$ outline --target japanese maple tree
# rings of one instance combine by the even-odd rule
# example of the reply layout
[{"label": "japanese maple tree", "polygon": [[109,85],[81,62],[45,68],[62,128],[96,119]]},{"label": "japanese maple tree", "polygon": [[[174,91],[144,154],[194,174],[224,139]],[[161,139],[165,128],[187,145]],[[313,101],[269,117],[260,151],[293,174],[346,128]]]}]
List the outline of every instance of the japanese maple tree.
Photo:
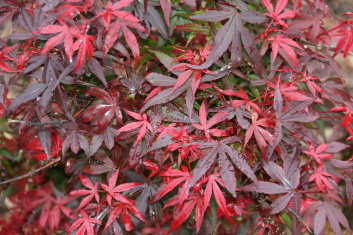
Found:
[{"label": "japanese maple tree", "polygon": [[349,94],[337,56],[351,57],[353,41],[353,14],[334,15],[323,0],[226,0],[222,1],[194,0],[154,0],[148,1],[126,0],[5,0],[0,2],[0,22],[7,30],[1,31],[0,51],[0,234],[245,234],[314,234],[348,234],[352,226],[353,176],[353,153],[351,148],[353,137],[353,97]]}]

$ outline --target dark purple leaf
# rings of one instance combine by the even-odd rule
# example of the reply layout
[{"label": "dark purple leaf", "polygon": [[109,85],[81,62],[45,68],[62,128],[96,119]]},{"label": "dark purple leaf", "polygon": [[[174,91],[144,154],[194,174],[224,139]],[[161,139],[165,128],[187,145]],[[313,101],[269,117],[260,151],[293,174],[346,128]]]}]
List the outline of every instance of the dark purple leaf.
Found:
[{"label": "dark purple leaf", "polygon": [[282,113],[283,101],[279,86],[279,85],[277,82],[274,96],[274,100],[273,107],[277,117]]},{"label": "dark purple leaf", "polygon": [[195,185],[197,181],[201,179],[207,171],[208,170],[209,170],[214,163],[215,160],[218,154],[219,148],[218,144],[214,144],[214,147],[208,151],[207,152],[201,159],[199,159],[193,171],[192,178],[190,181],[190,183],[188,186],[189,189]]},{"label": "dark purple leaf", "polygon": [[294,189],[294,187],[287,177],[286,176],[284,170],[278,165],[273,162],[269,162],[264,165],[264,169],[265,169],[268,175],[270,175],[270,177],[278,182],[282,183],[282,184],[285,188]]},{"label": "dark purple leaf", "polygon": [[326,148],[325,152],[330,153],[336,153],[340,152],[345,149],[349,148],[351,146],[338,142],[332,142],[327,144],[327,150]]},{"label": "dark purple leaf", "polygon": [[161,104],[167,103],[171,101],[177,97],[181,94],[190,86],[189,83],[185,83],[184,85],[174,90],[172,89],[174,88],[168,88],[162,91],[156,95],[146,102],[142,108],[141,108],[140,112],[144,112],[149,108],[156,105]]},{"label": "dark purple leaf", "polygon": [[107,86],[107,81],[106,81],[103,67],[101,65],[98,60],[93,57],[88,61],[88,66],[91,72],[94,73],[103,84],[105,86]]},{"label": "dark purple leaf", "polygon": [[38,136],[41,142],[42,148],[43,146],[44,151],[47,156],[47,159],[50,159],[51,155],[51,146],[52,144],[51,133],[48,129],[44,128],[40,128],[39,133],[38,131]]},{"label": "dark purple leaf", "polygon": [[174,86],[176,79],[171,77],[156,73],[151,73],[146,76],[146,80],[151,83],[151,84],[155,86],[166,87]]},{"label": "dark purple leaf", "polygon": [[222,56],[224,52],[228,49],[232,41],[234,33],[236,33],[234,31],[236,27],[236,22],[235,17],[232,17],[218,30],[214,40],[214,43],[211,51],[205,63],[201,65],[197,66],[190,66],[192,65],[188,66],[193,69],[205,69],[212,65],[218,58]]},{"label": "dark purple leaf", "polygon": [[218,22],[232,17],[235,13],[234,11],[221,11],[211,10],[204,13],[197,15],[193,15],[189,18],[193,20],[198,20],[212,22]]},{"label": "dark purple leaf", "polygon": [[26,74],[36,69],[41,65],[47,60],[47,54],[45,54],[41,56],[37,56],[31,57],[28,61],[28,63],[30,63],[26,68],[21,71],[22,74]]},{"label": "dark purple leaf", "polygon": [[96,153],[101,146],[103,142],[103,134],[101,134],[93,136],[92,141],[91,139],[90,152],[89,156],[91,156]]},{"label": "dark purple leaf", "polygon": [[351,207],[353,200],[353,186],[352,181],[351,179],[347,177],[346,179],[345,177],[346,186],[346,190],[347,200],[350,207]]},{"label": "dark purple leaf", "polygon": [[246,191],[262,193],[269,194],[279,194],[288,192],[288,190],[282,186],[274,183],[261,181],[257,181],[256,183],[253,183],[249,185],[243,186],[238,188],[238,191]]},{"label": "dark purple leaf", "polygon": [[240,171],[242,172],[253,181],[257,183],[257,179],[254,173],[246,161],[241,154],[238,153],[238,152],[227,145],[223,144],[221,144],[221,151],[225,151],[230,158]]},{"label": "dark purple leaf", "polygon": [[218,159],[220,170],[220,174],[226,188],[233,196],[234,197],[236,197],[236,190],[235,192],[236,186],[235,171],[233,166],[229,161],[225,153],[224,152],[220,152],[219,155],[219,159]]},{"label": "dark purple leaf", "polygon": [[8,109],[8,113],[12,111],[20,105],[25,103],[31,100],[36,98],[46,89],[47,85],[43,83],[35,83],[29,86],[12,101]]},{"label": "dark purple leaf", "polygon": [[112,169],[106,166],[99,164],[94,164],[90,165],[86,167],[85,167],[83,171],[88,174],[100,175],[101,174],[112,171]]},{"label": "dark purple leaf", "polygon": [[349,168],[353,167],[353,161],[344,161],[333,158],[330,158],[329,160],[332,165],[338,168]]},{"label": "dark purple leaf", "polygon": [[271,204],[272,210],[271,209],[271,214],[276,214],[280,212],[286,208],[290,200],[291,200],[295,193],[293,192],[291,192],[287,194],[278,198]]},{"label": "dark purple leaf", "polygon": [[320,207],[318,210],[317,214],[315,215],[314,222],[314,230],[315,234],[319,234],[321,233],[323,229],[326,224],[326,211],[324,207]]},{"label": "dark purple leaf", "polygon": [[267,19],[265,15],[261,13],[254,11],[243,11],[240,13],[241,19],[249,23],[258,24],[265,22]]}]

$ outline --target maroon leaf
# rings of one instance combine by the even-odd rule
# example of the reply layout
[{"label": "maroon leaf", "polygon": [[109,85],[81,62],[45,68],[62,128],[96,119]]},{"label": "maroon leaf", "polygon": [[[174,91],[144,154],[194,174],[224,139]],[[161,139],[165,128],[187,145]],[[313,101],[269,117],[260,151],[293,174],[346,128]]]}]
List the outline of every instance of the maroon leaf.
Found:
[{"label": "maroon leaf", "polygon": [[8,109],[8,112],[10,112],[17,108],[18,106],[36,98],[46,89],[47,85],[46,85],[42,83],[35,83],[29,86],[12,101]]},{"label": "maroon leaf", "polygon": [[238,188],[239,191],[247,191],[263,193],[268,194],[279,194],[288,192],[288,190],[282,186],[274,183],[261,181],[257,181],[256,183],[253,183],[249,185],[243,186]]}]

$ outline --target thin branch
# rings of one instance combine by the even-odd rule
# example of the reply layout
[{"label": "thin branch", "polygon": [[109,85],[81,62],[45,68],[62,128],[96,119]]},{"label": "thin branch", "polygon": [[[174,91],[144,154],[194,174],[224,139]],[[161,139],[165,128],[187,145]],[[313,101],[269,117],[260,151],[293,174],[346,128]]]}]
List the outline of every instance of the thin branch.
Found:
[{"label": "thin branch", "polygon": [[308,232],[312,235],[314,235],[314,233],[310,228],[305,222],[304,219],[293,210],[291,208],[287,207],[288,211],[290,211],[293,215],[297,217],[297,218],[306,228]]},{"label": "thin branch", "polygon": [[68,121],[69,120],[63,120],[48,122],[35,122],[25,121],[13,119],[9,119],[8,122],[9,123],[15,123],[26,124],[30,126],[37,126],[48,125],[52,125],[61,124]]},{"label": "thin branch", "polygon": [[219,221],[214,228],[211,234],[212,235],[216,235],[219,228],[222,222],[222,220],[219,220]]},{"label": "thin branch", "polygon": [[0,185],[8,184],[16,181],[21,180],[25,178],[30,177],[43,170],[47,168],[52,166],[61,160],[61,157],[60,157],[52,160],[43,166],[40,167],[23,175],[7,180],[3,181],[0,182]]}]

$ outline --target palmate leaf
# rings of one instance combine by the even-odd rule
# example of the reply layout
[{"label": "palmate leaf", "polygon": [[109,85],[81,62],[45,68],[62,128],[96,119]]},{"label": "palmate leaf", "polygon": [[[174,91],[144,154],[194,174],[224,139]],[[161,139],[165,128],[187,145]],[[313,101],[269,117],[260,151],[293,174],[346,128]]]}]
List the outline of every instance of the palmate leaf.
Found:
[{"label": "palmate leaf", "polygon": [[29,86],[13,100],[7,110],[9,112],[10,112],[16,109],[18,106],[36,98],[47,88],[47,85],[43,83],[35,83]]},{"label": "palmate leaf", "polygon": [[119,170],[116,170],[108,179],[108,184],[104,184],[100,183],[104,191],[107,193],[106,200],[109,205],[112,205],[112,199],[114,198],[116,201],[124,203],[128,205],[133,206],[134,205],[133,201],[132,201],[125,196],[119,193],[122,192],[128,191],[137,186],[142,185],[139,183],[134,183],[136,182],[131,183],[127,183],[121,184],[116,186]]},{"label": "palmate leaf", "polygon": [[9,47],[7,47],[5,48],[0,51],[0,71],[5,72],[16,72],[16,70],[11,68],[6,64],[4,62],[5,60],[9,60],[9,61],[13,60],[11,58],[7,56],[13,49],[17,47],[17,44],[14,45]]},{"label": "palmate leaf", "polygon": [[[119,9],[129,4],[135,0],[122,0],[124,1],[119,1],[113,4],[109,1],[105,9],[102,13],[97,16],[102,18],[105,27],[107,31],[107,36],[106,34],[103,51],[105,56],[118,38],[120,29],[122,30],[124,37],[126,42],[130,48],[134,57],[137,58],[140,56],[140,52],[136,36],[126,27],[130,27],[145,33],[147,34],[146,29],[142,25],[138,23],[139,19],[134,16],[130,13],[126,11],[116,11]],[[111,24],[111,18],[117,19]]]},{"label": "palmate leaf", "polygon": [[62,154],[64,157],[66,153],[70,146],[71,151],[76,154],[77,154],[80,149],[83,149],[88,156],[90,153],[89,143],[84,135],[77,131],[72,131],[71,133],[67,135],[63,143],[62,150]]},{"label": "palmate leaf", "polygon": [[218,129],[209,129],[216,124],[221,121],[221,119],[228,115],[228,113],[226,113],[220,112],[215,114],[211,119],[207,121],[206,102],[204,101],[201,105],[199,112],[199,116],[200,124],[193,124],[191,125],[197,129],[202,130],[206,133],[205,134],[207,139],[210,139],[210,135],[219,137],[223,136],[227,136],[228,134],[226,131]]},{"label": "palmate leaf", "polygon": [[117,130],[118,133],[125,132],[137,129],[138,128],[140,128],[136,141],[134,145],[136,145],[141,142],[141,141],[146,134],[147,130],[148,130],[153,133],[153,129],[147,118],[147,116],[145,113],[141,114],[140,114],[127,110],[124,111],[130,116],[139,121],[135,122],[133,122],[126,124]]},{"label": "palmate leaf", "polygon": [[286,11],[280,14],[280,12],[282,12],[286,6],[288,2],[288,0],[279,0],[276,5],[276,7],[274,10],[272,5],[269,0],[263,0],[263,2],[269,12],[270,13],[265,13],[266,16],[271,17],[274,22],[275,20],[275,23],[280,25],[284,27],[288,27],[284,21],[282,20],[285,19],[292,18],[295,16],[295,12],[294,10]]},{"label": "palmate leaf", "polygon": [[83,111],[82,120],[85,122],[90,121],[99,128],[95,132],[100,133],[104,131],[112,120],[115,118],[117,119],[118,123],[122,124],[122,113],[120,108],[119,103],[120,94],[118,90],[112,88],[107,91],[100,88],[94,87],[96,88],[88,88],[83,91],[87,94],[96,97],[106,103],[94,105],[90,107],[84,112]]},{"label": "palmate leaf", "polygon": [[206,186],[204,195],[204,206],[209,205],[212,192],[213,192],[217,204],[221,210],[226,219],[232,223],[234,223],[232,219],[229,217],[231,216],[226,204],[226,201],[223,193],[219,187],[218,184],[224,185],[222,181],[217,174],[214,174],[209,176],[207,185]]},{"label": "palmate leaf", "polygon": [[101,221],[97,220],[99,219],[89,217],[85,211],[81,210],[80,214],[82,215],[82,218],[77,219],[71,226],[68,230],[67,234],[71,234],[74,230],[78,228],[77,233],[77,234],[81,234],[83,235],[85,234],[90,235],[94,235],[93,223],[94,224],[101,224]]},{"label": "palmate leaf", "polygon": [[283,34],[279,34],[275,37],[271,37],[267,40],[272,41],[272,49],[271,60],[271,64],[273,64],[279,52],[279,50],[283,50],[286,55],[288,56],[291,61],[286,60],[289,64],[293,61],[295,65],[298,66],[298,63],[295,52],[292,47],[294,47],[303,50],[303,49],[299,44],[292,40],[288,38],[285,38]]},{"label": "palmate leaf", "polygon": [[252,114],[252,123],[245,133],[245,137],[244,146],[246,146],[252,136],[253,135],[254,135],[257,143],[262,153],[266,153],[267,142],[268,143],[273,146],[273,136],[270,132],[263,128],[264,127],[270,127],[272,123],[271,124],[271,120],[267,118],[263,118],[258,120],[258,114],[254,111]]},{"label": "palmate leaf", "polygon": [[[179,177],[177,178],[171,179],[168,183],[164,184],[156,191],[151,200],[151,202],[155,202],[159,200],[172,190],[183,182],[184,182],[184,186],[185,185],[189,184],[191,177],[190,173],[186,171],[186,168],[182,171],[174,169],[167,169],[169,170],[163,172],[159,174],[159,176],[168,177]],[[185,198],[181,198],[183,199],[179,199],[179,204],[182,204]],[[182,187],[182,192],[184,189],[184,193],[180,193],[185,195],[185,187]]]},{"label": "palmate leaf", "polygon": [[306,108],[307,109],[313,101],[309,100],[298,102],[294,102],[286,107],[288,108],[283,112],[282,110],[283,104],[283,100],[280,87],[277,83],[275,90],[274,97],[274,110],[277,118],[275,126],[274,137],[273,141],[272,150],[282,141],[283,135],[282,127],[284,127],[289,131],[295,133],[310,142],[318,145],[319,141],[307,130],[296,124],[295,122],[311,122],[315,120],[320,117],[316,111],[311,111],[307,112]]},{"label": "palmate leaf", "polygon": [[98,191],[99,183],[100,182],[96,182],[93,186],[93,183],[86,177],[82,175],[81,174],[80,179],[81,183],[87,188],[90,190],[85,189],[81,189],[73,191],[70,192],[70,195],[73,196],[80,196],[87,195],[86,197],[82,199],[77,210],[81,210],[83,208],[91,202],[94,197],[99,204],[99,199],[100,199]]},{"label": "palmate leaf", "polygon": [[268,175],[274,180],[280,183],[281,185],[275,183],[269,182],[260,181],[238,188],[239,191],[248,191],[269,194],[279,194],[286,193],[285,195],[278,198],[272,203],[271,208],[272,206],[271,214],[275,214],[280,212],[285,209],[285,208],[293,197],[294,197],[296,193],[295,191],[299,184],[300,174],[299,164],[293,173],[293,174],[288,176],[286,173],[289,173],[290,171],[285,172],[281,167],[273,162],[269,162],[265,164],[264,168]]},{"label": "palmate leaf", "polygon": [[75,27],[69,27],[65,22],[61,21],[59,21],[60,25],[50,25],[46,26],[35,32],[33,33],[44,34],[57,34],[57,35],[50,38],[46,43],[41,52],[41,54],[43,54],[47,52],[59,44],[64,43],[65,52],[69,60],[71,61],[73,56],[74,51],[74,47],[73,36],[78,33],[79,33],[79,30]]},{"label": "palmate leaf", "polygon": [[225,158],[225,154],[229,157],[239,170],[253,181],[255,182],[257,181],[256,177],[254,173],[244,158],[235,150],[230,147],[226,144],[227,139],[220,142],[216,141],[205,143],[197,143],[198,148],[207,149],[206,154],[200,159],[198,161],[193,171],[192,178],[188,186],[188,190],[195,185],[197,181],[199,181],[212,166],[218,158],[218,164],[222,167],[221,175],[222,179],[225,179],[225,187],[229,190],[231,194],[235,195],[234,187],[233,183],[235,179],[228,179],[229,176],[235,177],[234,172],[233,173],[231,167],[224,168],[229,165],[228,158]]},{"label": "palmate leaf", "polygon": [[73,47],[75,51],[78,50],[77,59],[77,63],[75,68],[75,72],[77,72],[81,67],[87,57],[89,61],[92,58],[93,54],[93,45],[94,37],[86,34],[79,34],[75,36],[77,37],[77,39],[73,45]]},{"label": "palmate leaf", "polygon": [[112,208],[110,215],[106,223],[104,230],[108,229],[109,226],[121,215],[122,215],[122,219],[124,223],[126,231],[131,231],[132,229],[132,223],[131,221],[129,212],[135,216],[142,221],[147,222],[143,215],[141,213],[136,207],[132,206],[129,204],[120,203],[116,203]]},{"label": "palmate leaf", "polygon": [[[260,54],[256,48],[256,44],[254,38],[246,27],[244,27],[243,22],[242,15],[232,8],[226,8],[226,11],[218,11],[212,10],[205,13],[199,15],[195,15],[190,17],[191,19],[207,21],[212,22],[216,22],[221,20],[230,19],[218,30],[214,39],[214,43],[211,51],[207,59],[204,64],[200,65],[192,65],[188,66],[193,69],[205,69],[209,67],[231,47],[231,65],[239,65],[242,58],[242,47],[241,42],[243,42],[244,49],[248,54],[253,62],[257,72],[260,72],[262,67],[261,58]],[[247,10],[243,13],[246,14]]]},{"label": "palmate leaf", "polygon": [[343,234],[342,231],[340,224],[341,225],[350,232],[349,224],[346,218],[341,209],[338,208],[336,203],[330,202],[323,202],[319,201],[312,206],[314,208],[318,208],[317,212],[314,219],[314,226],[313,224],[315,234],[320,234],[326,224],[326,219],[327,219],[332,229],[335,233],[339,235]]}]

